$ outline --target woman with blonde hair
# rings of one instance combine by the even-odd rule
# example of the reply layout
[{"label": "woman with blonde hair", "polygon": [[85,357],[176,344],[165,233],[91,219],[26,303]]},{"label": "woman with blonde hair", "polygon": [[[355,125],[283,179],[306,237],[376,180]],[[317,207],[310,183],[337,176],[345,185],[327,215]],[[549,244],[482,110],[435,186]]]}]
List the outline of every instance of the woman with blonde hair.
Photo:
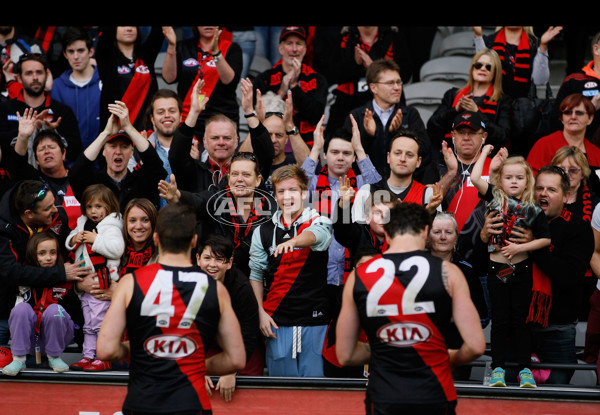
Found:
[{"label": "woman with blonde hair", "polygon": [[552,160],[552,165],[560,167],[569,175],[570,191],[565,206],[571,213],[581,217],[590,223],[594,208],[600,200],[597,195],[590,186],[590,182],[599,180],[597,176],[593,175],[585,154],[578,148],[574,146],[564,146],[557,150]]},{"label": "woman with blonde hair", "polygon": [[474,112],[479,112],[482,116],[488,134],[486,142],[492,144],[497,149],[507,145],[511,123],[511,99],[504,94],[502,86],[502,64],[498,55],[494,50],[484,49],[479,51],[474,55],[469,68],[469,80],[463,88],[453,87],[446,91],[439,106],[428,120],[427,129],[433,148],[440,151],[444,141],[449,145],[453,144],[451,135],[453,121],[458,115],[467,111]]},{"label": "woman with blonde hair", "polygon": [[473,26],[475,46],[476,50],[487,48],[495,50],[500,57],[502,64],[503,86],[504,92],[513,98],[527,97],[532,85],[544,85],[548,82],[550,77],[548,61],[548,44],[563,28],[559,26],[550,26],[539,38],[535,35],[532,26],[507,26],[497,27],[492,34],[484,35],[481,26]]}]

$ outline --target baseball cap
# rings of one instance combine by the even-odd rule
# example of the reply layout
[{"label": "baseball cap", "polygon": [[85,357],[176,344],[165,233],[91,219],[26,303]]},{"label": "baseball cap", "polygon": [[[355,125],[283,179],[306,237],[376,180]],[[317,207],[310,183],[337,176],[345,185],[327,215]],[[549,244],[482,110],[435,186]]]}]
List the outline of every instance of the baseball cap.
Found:
[{"label": "baseball cap", "polygon": [[306,40],[306,36],[305,29],[301,26],[287,26],[282,29],[280,36],[280,42],[284,40],[285,37],[291,34],[294,34],[301,37],[304,40]]},{"label": "baseball cap", "polygon": [[132,140],[128,135],[121,131],[119,131],[119,132],[109,137],[106,141],[107,142],[108,142],[117,138],[124,138],[130,142],[133,146],[134,144]]},{"label": "baseball cap", "polygon": [[452,124],[452,128],[453,130],[461,126],[466,126],[476,131],[480,129],[486,129],[486,127],[482,117],[479,112],[465,111],[456,116]]}]

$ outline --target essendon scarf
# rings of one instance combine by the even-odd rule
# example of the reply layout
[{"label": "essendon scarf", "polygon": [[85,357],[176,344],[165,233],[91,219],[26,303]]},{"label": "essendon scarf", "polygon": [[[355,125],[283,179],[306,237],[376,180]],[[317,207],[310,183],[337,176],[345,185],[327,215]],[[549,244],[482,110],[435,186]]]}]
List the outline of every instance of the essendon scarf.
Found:
[{"label": "essendon scarf", "polygon": [[[229,164],[221,166],[212,160],[211,160],[209,156],[207,159],[207,163],[213,176],[213,183],[216,187],[224,176],[225,177],[228,174],[229,170]],[[215,181],[215,176],[218,172],[219,173],[219,177]]]},{"label": "essendon scarf", "polygon": [[[494,91],[493,85],[490,85],[483,98],[483,102],[479,107],[480,112],[493,116],[496,114],[497,108],[498,103],[495,101],[491,101],[491,97]],[[465,87],[459,90],[458,90],[453,102],[452,107],[455,108],[462,97],[471,92],[468,87]]]},{"label": "essendon scarf", "polygon": [[[314,208],[323,216],[331,218],[331,188],[328,177],[328,166],[324,165],[320,171],[317,180],[316,187]],[[345,247],[344,254],[344,267],[343,282],[345,282],[349,274],[352,270],[351,260],[350,259],[349,250]],[[346,174],[355,192],[357,189],[357,179],[355,174],[351,168]],[[353,198],[351,202],[355,201],[353,196]]]},{"label": "essendon scarf", "polygon": [[229,211],[234,228],[234,241],[233,253],[239,247],[242,242],[248,235],[250,233],[255,222],[261,218],[260,214],[256,212],[262,212],[265,205],[266,207],[266,200],[264,195],[256,205],[253,204],[252,209],[246,222],[245,223],[241,215],[238,215],[233,196],[229,190],[226,192],[226,197],[228,201]]},{"label": "essendon scarf", "polygon": [[[331,218],[331,188],[328,177],[328,166],[324,165],[320,171],[318,176],[316,185],[315,204],[314,208],[322,215]],[[350,181],[351,186],[357,191],[357,179],[355,174],[352,169],[348,169],[347,176]]]},{"label": "essendon scarf", "polygon": [[369,232],[371,236],[373,244],[373,246],[380,250],[382,254],[383,253],[389,248],[389,245],[386,239],[380,240],[370,228]]},{"label": "essendon scarf", "polygon": [[138,252],[134,249],[132,244],[127,241],[124,256],[127,260],[124,266],[121,267],[120,276],[121,277],[124,275],[142,267],[151,259],[154,253],[154,249],[151,243],[143,250]]},{"label": "essendon scarf", "polygon": [[121,100],[125,103],[129,111],[129,116],[132,121],[136,120],[148,93],[152,79],[149,69],[140,58],[135,61],[134,74]]},{"label": "essendon scarf", "polygon": [[[183,101],[182,114],[182,119],[186,118],[191,106],[191,95],[194,89],[196,83],[201,77],[204,81],[204,86],[202,89],[202,94],[206,97],[210,97],[219,79],[219,75],[212,56],[204,54],[198,45],[198,71]],[[222,54],[222,58],[224,58],[228,49],[232,42],[226,39],[220,38],[219,43],[219,49]]]},{"label": "essendon scarf", "polygon": [[[527,323],[532,322],[540,324],[543,327],[547,327],[552,301],[552,291],[551,282],[548,276],[543,273],[537,265],[533,261],[532,272],[533,278],[532,295],[532,299],[530,304],[528,316],[526,321]],[[564,208],[559,217],[559,218],[568,222],[571,217],[571,212]],[[552,250],[554,246],[550,245],[547,249]]]},{"label": "essendon scarf", "polygon": [[[510,57],[506,49],[506,40],[505,29],[501,29],[496,36],[492,48],[498,53],[501,61],[509,65],[502,65],[502,74],[504,77],[508,76],[506,69],[511,66],[513,69],[512,77],[514,81],[522,85],[528,85],[530,80],[531,68],[531,53],[528,34],[524,30],[522,31],[520,41],[517,47],[517,51],[514,57]],[[509,58],[512,62],[504,62]]]}]

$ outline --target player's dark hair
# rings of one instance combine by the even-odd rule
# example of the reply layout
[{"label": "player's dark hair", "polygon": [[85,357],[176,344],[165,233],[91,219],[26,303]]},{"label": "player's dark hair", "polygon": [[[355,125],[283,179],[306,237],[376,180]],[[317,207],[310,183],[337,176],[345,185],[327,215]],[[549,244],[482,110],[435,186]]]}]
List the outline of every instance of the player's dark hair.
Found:
[{"label": "player's dark hair", "polygon": [[397,235],[410,234],[417,234],[424,230],[427,227],[431,227],[432,218],[431,216],[424,206],[414,203],[403,202],[391,208],[389,212],[389,219],[383,226],[384,230],[388,236],[393,237]]},{"label": "player's dark hair", "polygon": [[158,234],[161,252],[178,253],[186,253],[190,246],[190,243],[195,235],[196,223],[196,215],[194,209],[188,205],[178,203],[176,204],[170,204],[159,210],[155,232]]}]

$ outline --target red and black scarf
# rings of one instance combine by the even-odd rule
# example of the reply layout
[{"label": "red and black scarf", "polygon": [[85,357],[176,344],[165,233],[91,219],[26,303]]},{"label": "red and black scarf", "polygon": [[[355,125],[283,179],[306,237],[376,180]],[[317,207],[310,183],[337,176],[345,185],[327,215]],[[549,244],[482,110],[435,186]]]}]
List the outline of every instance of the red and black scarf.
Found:
[{"label": "red and black scarf", "polygon": [[129,84],[121,100],[126,104],[129,111],[129,116],[132,121],[136,120],[141,110],[143,104],[146,98],[151,85],[152,77],[148,67],[143,62],[141,59],[136,59],[134,70],[134,75]]},{"label": "red and black scarf", "polygon": [[[210,97],[219,79],[219,75],[215,63],[208,64],[214,61],[212,55],[204,53],[198,44],[198,71],[183,101],[182,114],[182,119],[186,118],[189,112],[191,105],[191,95],[194,89],[196,82],[201,78],[205,81],[204,86],[202,89],[202,94],[206,97]],[[221,51],[223,59],[225,57],[228,49],[232,42],[229,40],[221,38],[219,41],[219,50]]]},{"label": "red and black scarf", "polygon": [[134,249],[132,244],[128,242],[126,245],[124,256],[127,262],[121,268],[120,273],[120,277],[128,273],[130,273],[142,267],[147,264],[149,260],[153,257],[154,253],[154,248],[152,244],[149,244],[145,249],[141,251],[137,251]]},{"label": "red and black scarf", "polygon": [[254,224],[261,218],[260,214],[257,212],[263,212],[263,207],[267,206],[265,196],[262,196],[258,203],[259,204],[253,204],[252,209],[246,222],[245,223],[242,216],[237,213],[237,211],[233,196],[229,190],[226,192],[226,197],[228,201],[231,220],[234,226],[234,236],[233,243],[234,241],[233,253],[237,249],[244,240],[250,233]]},{"label": "red and black scarf", "polygon": [[[498,102],[492,101],[491,98],[494,91],[493,85],[490,85],[483,98],[483,101],[481,105],[479,105],[479,110],[483,113],[492,116],[496,114]],[[468,87],[464,87],[458,91],[454,99],[452,106],[455,107],[458,103],[462,97],[471,92]]]},{"label": "red and black scarf", "polygon": [[[320,171],[317,180],[314,204],[314,208],[322,215],[331,218],[331,212],[332,208],[331,203],[331,187],[328,176],[328,167],[326,164]],[[348,248],[345,248],[344,255],[344,269],[343,282],[345,282],[349,274],[353,270]],[[351,186],[357,191],[357,179],[355,174],[351,168],[346,174],[350,182]],[[353,202],[354,198],[350,201]]]},{"label": "red and black scarf", "polygon": [[[502,63],[506,63],[502,65],[502,76],[507,77],[506,68],[512,67],[513,69],[512,77],[514,81],[522,85],[526,85],[530,83],[531,65],[531,54],[529,38],[525,30],[522,31],[520,41],[517,47],[517,51],[514,57],[510,56],[506,48],[506,37],[505,30],[503,27],[497,34],[494,40],[492,47],[498,54]],[[504,62],[509,58],[512,62]]]}]

